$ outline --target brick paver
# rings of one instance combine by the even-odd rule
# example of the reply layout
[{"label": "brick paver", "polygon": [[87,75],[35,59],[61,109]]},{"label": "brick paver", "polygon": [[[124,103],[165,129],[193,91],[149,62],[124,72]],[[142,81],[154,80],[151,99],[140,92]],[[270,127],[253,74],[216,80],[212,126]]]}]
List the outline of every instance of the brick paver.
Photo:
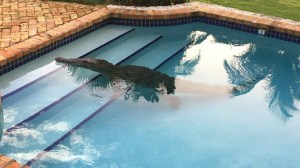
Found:
[{"label": "brick paver", "polygon": [[101,7],[99,6],[82,5],[80,4],[59,2],[48,1],[34,0],[0,0],[0,49],[3,49],[41,33],[47,31],[78,18],[88,14],[99,9]]}]

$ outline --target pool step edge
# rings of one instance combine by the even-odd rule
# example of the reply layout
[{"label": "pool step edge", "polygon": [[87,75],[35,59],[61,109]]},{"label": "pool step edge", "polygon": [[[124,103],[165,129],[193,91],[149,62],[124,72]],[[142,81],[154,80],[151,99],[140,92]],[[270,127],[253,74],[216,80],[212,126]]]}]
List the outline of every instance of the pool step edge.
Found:
[{"label": "pool step edge", "polygon": [[[103,105],[99,107],[99,108],[86,118],[83,120],[77,125],[71,129],[65,134],[60,138],[46,148],[41,152],[35,156],[35,157],[28,161],[25,165],[30,166],[35,162],[45,155],[46,153],[50,151],[55,147],[80,128],[97,115],[121,96],[121,95],[116,96],[118,97],[113,96],[110,100]],[[153,70],[157,70],[158,69],[163,65],[176,56],[191,44],[191,42],[190,42],[186,44],[178,50],[168,57],[166,59],[153,69]]]},{"label": "pool step edge", "polygon": [[[3,100],[19,92],[36,83],[40,81],[50,75],[57,72],[58,71],[62,69],[62,67],[58,67],[60,68],[55,69],[50,72],[46,73],[48,74],[43,75],[36,79],[16,89],[2,96],[2,98]],[[94,49],[90,51],[79,57],[80,58],[86,57],[86,56],[95,51],[101,48],[106,46],[114,41],[115,41],[126,35],[135,30],[133,27],[132,29],[130,29],[110,40]]]},{"label": "pool step edge", "polygon": [[[50,104],[43,108],[37,112],[28,117],[20,122],[12,126],[5,131],[4,134],[6,134],[13,131],[13,130],[17,129],[21,126],[39,116],[60,103],[83,88],[90,82],[96,79],[101,76],[103,75],[99,74],[83,84],[76,88],[72,90],[68,93]],[[119,61],[116,65],[120,65],[121,64],[127,60],[131,58],[146,48],[150,46],[159,40],[163,37],[162,35],[158,35],[150,41],[145,45],[132,53],[125,58]]]}]

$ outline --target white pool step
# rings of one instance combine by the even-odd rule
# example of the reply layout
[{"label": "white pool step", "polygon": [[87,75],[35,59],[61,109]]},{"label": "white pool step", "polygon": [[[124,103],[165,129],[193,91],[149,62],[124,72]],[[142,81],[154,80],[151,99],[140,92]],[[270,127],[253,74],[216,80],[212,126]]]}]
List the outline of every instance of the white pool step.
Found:
[{"label": "white pool step", "polygon": [[136,57],[133,57],[126,62],[125,65],[140,65],[144,62],[147,62],[147,67],[153,69],[161,63],[167,58],[180,48],[189,44],[189,42],[187,41],[160,41],[162,42],[158,45],[153,45],[137,55]]},{"label": "white pool step", "polygon": [[54,70],[60,67],[54,60],[55,57],[62,56],[68,58],[76,58],[81,56],[109,42],[119,38],[131,31],[134,28],[114,25],[108,25],[79,39],[76,40],[49,53],[45,54],[44,56],[30,62],[22,66],[22,68],[18,68],[11,71],[4,75],[0,76],[0,89],[2,96],[7,94],[27,84],[32,81],[37,79],[43,76],[49,72]]},{"label": "white pool step", "polygon": [[[50,75],[46,78],[11,96],[3,100],[3,108],[5,113],[9,114],[9,116],[14,118],[11,120],[6,120],[5,125],[4,123],[6,129],[20,122],[29,117],[37,112],[42,111],[54,102],[71,92],[83,84],[74,82],[72,78],[66,69],[64,69],[56,73]],[[126,60],[127,57],[139,51],[150,44],[155,41],[162,36],[155,35],[138,35],[138,37],[133,37],[136,35],[133,33],[132,35],[125,38],[120,41],[113,42],[112,44],[99,50],[97,50],[96,54],[93,53],[87,57],[93,57],[106,60],[116,65],[118,62]],[[87,74],[87,78],[91,79],[98,75],[99,73],[84,69],[80,69]],[[108,46],[109,50],[106,50]]]},{"label": "white pool step", "polygon": [[[4,149],[9,149],[9,151],[1,151],[10,157],[10,153],[18,153],[21,155],[30,151],[50,150],[63,140],[68,137],[70,133],[78,128],[83,125],[91,119],[96,115],[104,108],[111,103],[112,103],[112,99],[108,98],[104,98],[94,97],[90,96],[90,93],[87,88],[84,88],[59,104],[53,107],[47,112],[32,120],[27,124],[22,126],[20,130],[13,130],[11,135],[8,137],[14,137],[15,132],[26,132],[26,130],[33,130],[37,131],[40,136],[38,139],[43,139],[46,141],[42,143],[30,144],[22,149],[16,147],[16,150],[12,145],[11,147],[5,146]],[[160,65],[163,62],[176,55],[179,52],[175,50],[169,55],[159,62],[156,63],[156,67]],[[141,62],[140,66],[148,67],[154,64],[151,64],[152,60],[148,60],[147,62]],[[36,137],[27,136],[28,141],[37,141]],[[36,154],[34,151],[32,155],[33,158]],[[26,161],[25,159],[18,161],[22,162]],[[183,49],[184,46],[181,45]],[[139,64],[134,62],[133,62],[135,64]]]}]

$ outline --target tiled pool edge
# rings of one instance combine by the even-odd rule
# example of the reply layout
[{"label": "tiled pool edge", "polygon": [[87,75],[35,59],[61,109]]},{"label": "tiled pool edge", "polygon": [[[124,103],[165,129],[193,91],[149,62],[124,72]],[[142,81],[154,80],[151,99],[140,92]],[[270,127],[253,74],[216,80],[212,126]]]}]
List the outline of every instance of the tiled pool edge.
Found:
[{"label": "tiled pool edge", "polygon": [[2,75],[9,71],[26,63],[47,53],[54,50],[75,40],[96,30],[109,24],[110,23],[109,19],[110,14],[106,7],[99,10],[72,21],[60,26],[41,34],[19,43],[11,46],[0,51],[0,75]]},{"label": "tiled pool edge", "polygon": [[216,9],[214,5],[206,5],[204,6],[200,3],[189,3],[185,4],[166,7],[150,7],[146,8],[138,7],[126,7],[109,5],[94,12],[41,34],[0,51],[0,76],[11,70],[60,47],[108,24],[115,24],[131,26],[143,26],[147,27],[170,26],[195,22],[201,22],[242,31],[250,33],[257,34],[259,29],[263,30],[262,34],[268,37],[276,38],[281,40],[288,41],[300,44],[300,25],[287,22],[266,17],[253,15],[246,13],[238,12],[234,12],[224,9]]}]

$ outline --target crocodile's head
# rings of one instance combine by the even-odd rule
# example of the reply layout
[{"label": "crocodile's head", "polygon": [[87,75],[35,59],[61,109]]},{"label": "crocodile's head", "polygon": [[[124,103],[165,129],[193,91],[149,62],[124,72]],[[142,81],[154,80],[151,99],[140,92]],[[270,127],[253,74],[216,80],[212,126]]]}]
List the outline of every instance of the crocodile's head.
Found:
[{"label": "crocodile's head", "polygon": [[112,71],[114,68],[113,64],[110,63],[104,60],[96,59],[86,58],[72,59],[68,59],[60,57],[56,57],[55,60],[60,63],[62,63],[73,66],[76,66],[92,70],[98,72],[102,72],[104,73]]},{"label": "crocodile's head", "polygon": [[56,61],[62,63],[70,65],[79,66],[92,67],[96,67],[96,66],[98,67],[102,65],[105,66],[111,66],[112,64],[104,60],[97,59],[85,58],[72,59],[68,59],[60,57],[55,58]]}]

